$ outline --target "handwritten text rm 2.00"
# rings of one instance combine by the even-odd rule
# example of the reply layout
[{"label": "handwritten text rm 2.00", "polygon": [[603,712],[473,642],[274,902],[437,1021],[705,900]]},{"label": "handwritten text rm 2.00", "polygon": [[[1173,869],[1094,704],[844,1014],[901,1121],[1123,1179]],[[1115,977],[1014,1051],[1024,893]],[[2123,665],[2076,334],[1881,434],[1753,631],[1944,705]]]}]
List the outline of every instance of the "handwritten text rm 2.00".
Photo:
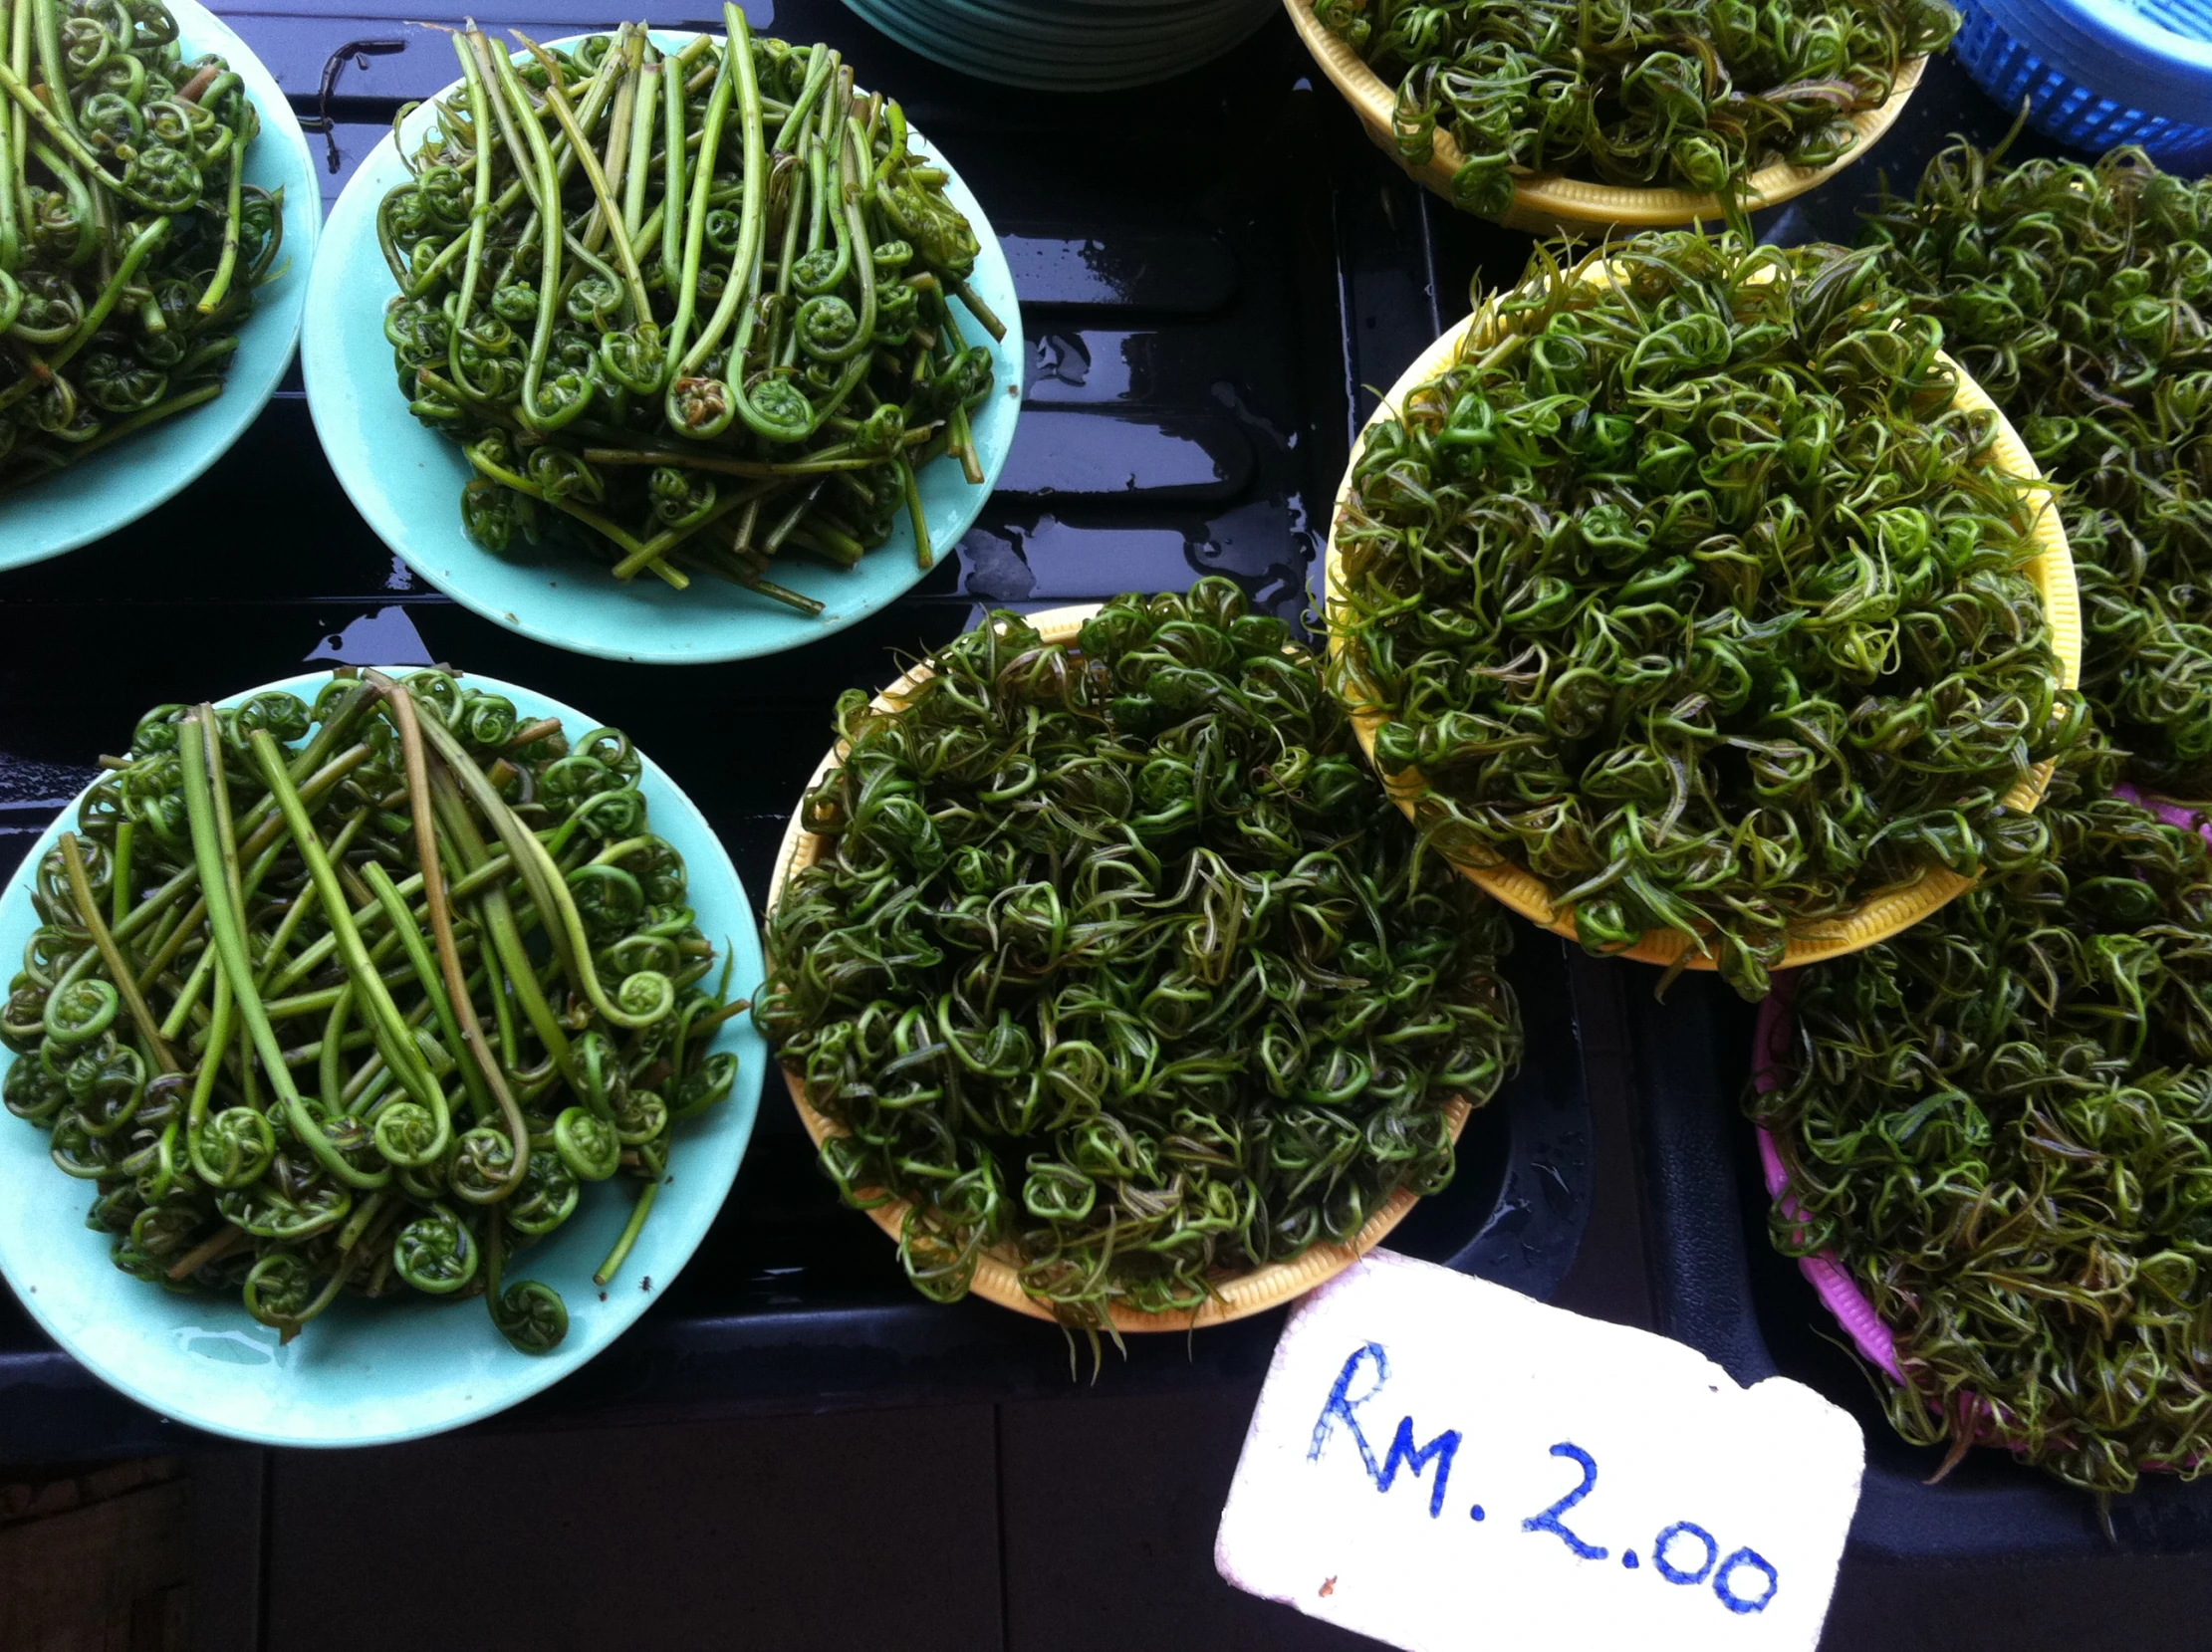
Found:
[{"label": "handwritten text rm 2.00", "polygon": [[[1405,1414],[1379,1458],[1355,1413],[1375,1400],[1389,1378],[1389,1360],[1384,1346],[1369,1340],[1354,1349],[1342,1366],[1314,1427],[1308,1461],[1319,1461],[1341,1427],[1358,1453],[1365,1471],[1379,1493],[1389,1493],[1402,1467],[1416,1481],[1430,1470],[1428,1510],[1431,1520],[1441,1518],[1448,1504],[1450,1476],[1463,1433],[1449,1428],[1417,1446],[1414,1420]],[[1692,1521],[1677,1521],[1657,1533],[1649,1546],[1650,1569],[1668,1583],[1683,1586],[1707,1585],[1729,1611],[1741,1614],[1763,1611],[1780,1588],[1777,1568],[1755,1549],[1741,1545],[1723,1556],[1719,1539]],[[1592,1542],[1568,1527],[1563,1519],[1595,1489],[1600,1469],[1592,1454],[1570,1440],[1551,1445],[1549,1454],[1580,1466],[1581,1482],[1545,1510],[1520,1520],[1521,1532],[1557,1537],[1584,1561],[1603,1561],[1611,1554],[1607,1546]],[[1619,1564],[1632,1571],[1643,1564],[1636,1548],[1622,1549]],[[1481,1524],[1488,1516],[1479,1501],[1468,1506],[1468,1519]],[[1362,1391],[1352,1392],[1363,1370],[1371,1374]]]}]

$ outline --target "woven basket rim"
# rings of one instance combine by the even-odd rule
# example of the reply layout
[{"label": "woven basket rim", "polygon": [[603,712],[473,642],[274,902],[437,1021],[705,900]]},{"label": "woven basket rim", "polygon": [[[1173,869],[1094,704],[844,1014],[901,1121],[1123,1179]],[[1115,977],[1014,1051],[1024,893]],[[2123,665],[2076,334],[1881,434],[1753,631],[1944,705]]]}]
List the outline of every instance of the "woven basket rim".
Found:
[{"label": "woven basket rim", "polygon": [[[1728,208],[1720,196],[1666,188],[1635,188],[1583,181],[1556,173],[1517,178],[1512,206],[1498,220],[1507,226],[1541,232],[1568,226],[1653,228],[1722,221]],[[1399,156],[1392,126],[1395,93],[1352,48],[1317,19],[1312,0],[1283,0],[1298,33],[1324,74],[1352,107],[1371,139],[1393,156],[1406,173],[1448,200],[1453,200],[1452,178],[1464,158],[1448,132],[1437,130],[1431,160],[1417,164]],[[1795,198],[1865,155],[1895,122],[1924,75],[1925,56],[1907,59],[1898,66],[1891,94],[1882,104],[1847,118],[1859,137],[1846,153],[1823,167],[1805,167],[1778,160],[1756,169],[1747,180],[1745,210],[1760,210]]]},{"label": "woven basket rim", "polygon": [[[1893,1385],[1907,1387],[1893,1328],[1881,1315],[1870,1296],[1834,1249],[1798,1257],[1799,1272],[1865,1361],[1881,1370]],[[1750,1073],[1755,1092],[1763,1096],[1783,1087],[1787,1049],[1795,1031],[1794,992],[1780,989],[1760,1004],[1754,1026]],[[1781,1148],[1788,1142],[1795,1151],[1796,1137],[1754,1120],[1753,1128],[1767,1200],[1789,1220],[1803,1216]],[[2212,842],[2212,821],[2200,825],[2187,818],[2208,814],[2206,808],[2120,783],[2110,796],[2139,805],[2175,826],[2192,826]],[[1961,1390],[1976,1432],[1972,1444],[2014,1449],[2013,1442],[1993,1431],[1993,1408],[1980,1392]],[[2175,1464],[2138,1460],[2138,1469],[2155,1474],[2175,1473]],[[1930,1396],[1929,1409],[1941,1416],[1943,1408]]]},{"label": "woven basket rim", "polygon": [[[2074,565],[2056,502],[2030,452],[2000,408],[1953,357],[1938,352],[1959,379],[1953,403],[1993,413],[1997,422],[1990,450],[2000,470],[2026,483],[2022,503],[2029,535],[2041,549],[2023,570],[2043,598],[2063,690],[2079,685],[2083,631]],[[1913,880],[1872,891],[1851,909],[1827,919],[1793,924],[1780,969],[1790,969],[1856,951],[1910,927],[1971,885],[1971,878],[1931,865]],[[1443,372],[1466,347],[1481,348],[1494,340],[1498,330],[1498,300],[1495,296],[1436,341],[1404,371],[1361,428],[1333,504],[1325,559],[1327,599],[1333,615],[1341,592],[1341,557],[1338,535],[1357,462],[1369,432],[1384,418],[1395,418],[1406,395]],[[1557,906],[1551,886],[1511,860],[1480,866],[1454,860],[1461,872],[1507,906],[1551,932],[1576,940],[1572,909]],[[1654,930],[1612,956],[1661,965],[1717,971],[1718,959],[1678,931]],[[2006,806],[2027,813],[2039,807],[2055,764],[2046,760],[2006,796]],[[1381,778],[1393,799],[1410,820],[1426,782],[1416,769]],[[1356,737],[1372,765],[1376,733],[1390,717],[1354,706],[1352,711]],[[1602,279],[1607,266],[1601,254],[1593,254],[1575,272],[1583,280]],[[1343,657],[1346,636],[1332,623],[1328,642],[1332,659]]]},{"label": "woven basket rim", "polygon": [[[1316,1244],[1294,1261],[1270,1264],[1214,1281],[1215,1296],[1196,1309],[1148,1313],[1116,1303],[1108,1307],[1112,1329],[1121,1332],[1187,1331],[1244,1318],[1290,1301],[1340,1274],[1380,1243],[1411,1211],[1420,1196],[1402,1189],[1372,1215],[1350,1244]],[[773,913],[791,876],[819,858],[828,840],[803,828],[803,798],[820,786],[845,753],[842,741],[824,756],[805,788],[783,834],[763,909]],[[1005,1247],[994,1247],[981,1258],[969,1294],[1035,1318],[1058,1323],[1052,1311],[1022,1290],[1017,1270]],[[1071,642],[1103,603],[1085,603],[1045,610],[1024,616],[1048,643]],[[845,1133],[807,1100],[803,1076],[789,1064],[780,1062],[794,1106],[818,1149],[830,1135]],[[923,660],[874,697],[873,705],[885,710],[931,674],[931,662]],[[894,1241],[898,1240],[909,1203],[895,1199],[865,1212]],[[1454,1096],[1445,1108],[1455,1148],[1473,1109],[1464,1096]]]}]

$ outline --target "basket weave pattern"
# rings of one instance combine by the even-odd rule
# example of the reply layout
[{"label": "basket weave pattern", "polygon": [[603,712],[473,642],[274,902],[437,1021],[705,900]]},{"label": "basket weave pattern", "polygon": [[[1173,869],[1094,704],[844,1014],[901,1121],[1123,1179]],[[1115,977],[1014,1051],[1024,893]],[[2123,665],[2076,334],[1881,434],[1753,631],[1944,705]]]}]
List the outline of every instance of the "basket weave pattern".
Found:
[{"label": "basket weave pattern", "polygon": [[[1403,1189],[1372,1215],[1350,1244],[1317,1244],[1292,1262],[1275,1263],[1214,1282],[1214,1297],[1194,1311],[1149,1313],[1115,1304],[1109,1312],[1113,1329],[1125,1332],[1182,1331],[1241,1318],[1286,1303],[1339,1274],[1379,1243],[1408,1215],[1419,1196]],[[1054,1320],[1053,1312],[1022,1290],[1016,1257],[999,1247],[981,1257],[970,1290],[974,1296],[1040,1319]],[[774,910],[790,877],[820,859],[830,840],[806,830],[796,810],[780,846],[767,898],[768,909]],[[1047,643],[1071,643],[1100,604],[1085,604],[1049,610],[1026,616]],[[844,1129],[809,1102],[803,1075],[788,1065],[783,1068],[788,1088],[800,1116],[817,1146]],[[931,673],[926,663],[914,667],[875,698],[876,708],[889,710]],[[899,1239],[909,1204],[895,1199],[866,1212],[893,1241]],[[1462,1096],[1447,1105],[1450,1132],[1456,1144],[1472,1109]],[[804,789],[811,794],[842,761],[842,747],[827,754]]]},{"label": "basket weave pattern", "polygon": [[[1621,187],[1549,174],[1518,179],[1512,204],[1497,220],[1504,226],[1540,234],[1617,228],[1624,231],[1723,222],[1727,208],[1719,196],[1661,187]],[[1430,161],[1419,165],[1401,155],[1393,128],[1395,92],[1344,41],[1319,21],[1311,0],[1283,0],[1296,29],[1323,72],[1352,106],[1370,139],[1418,181],[1448,200],[1455,200],[1452,181],[1464,158],[1450,134],[1438,126]],[[1863,156],[1896,120],[1921,78],[1926,59],[1914,57],[1898,67],[1891,96],[1879,106],[1848,118],[1859,138],[1842,157],[1820,168],[1775,161],[1755,170],[1746,181],[1745,209],[1759,211],[1800,195]]]},{"label": "basket weave pattern", "polygon": [[[2026,444],[1980,386],[1946,354],[1940,357],[1958,374],[1953,404],[1996,414],[1992,459],[2002,472],[2030,483],[2022,501],[2038,551],[2023,571],[2042,595],[2064,690],[2079,686],[2083,631],[2074,567],[2058,509]],[[1780,968],[1792,968],[1861,949],[1915,924],[1969,886],[1972,880],[1933,864],[1910,882],[1875,891],[1848,912],[1793,931]],[[1478,353],[1494,342],[1500,327],[1495,299],[1439,339],[1406,371],[1371,415],[1366,428],[1395,417],[1406,396],[1447,369],[1464,353]],[[1577,937],[1572,909],[1554,904],[1551,887],[1519,864],[1501,860],[1485,865],[1457,862],[1461,872],[1514,911],[1571,940]],[[1717,970],[1716,957],[1696,950],[1689,936],[1674,930],[1653,930],[1615,956],[1671,967],[1687,958],[1688,968]],[[1343,587],[1337,531],[1347,505],[1358,456],[1356,447],[1333,506],[1326,569],[1331,607],[1339,601]],[[2027,813],[2039,806],[2054,766],[2047,762],[2030,773],[2004,800],[2008,807]],[[1383,779],[1409,820],[1428,784],[1416,769]],[[1389,717],[1371,710],[1353,708],[1354,733],[1372,763],[1376,733]],[[1343,631],[1331,624],[1331,656],[1340,657],[1347,644]],[[1601,262],[1586,263],[1584,279],[1601,279]]]}]

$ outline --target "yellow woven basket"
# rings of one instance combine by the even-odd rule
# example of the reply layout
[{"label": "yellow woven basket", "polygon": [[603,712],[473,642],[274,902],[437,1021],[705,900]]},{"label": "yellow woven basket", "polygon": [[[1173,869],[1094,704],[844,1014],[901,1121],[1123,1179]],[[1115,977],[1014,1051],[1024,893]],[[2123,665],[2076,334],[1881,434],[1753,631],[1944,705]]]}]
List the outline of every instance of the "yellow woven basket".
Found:
[{"label": "yellow woven basket", "polygon": [[[1194,1311],[1148,1313],[1117,1305],[1110,1310],[1114,1329],[1126,1332],[1181,1331],[1235,1320],[1287,1302],[1333,1278],[1382,1241],[1412,1209],[1418,1195],[1402,1190],[1370,1218],[1351,1244],[1317,1244],[1293,1262],[1272,1264],[1215,1282],[1215,1297]],[[1053,1320],[1052,1312],[1023,1292],[1014,1259],[1001,1249],[980,1258],[970,1294],[1039,1319]],[[829,840],[806,830],[796,810],[781,843],[768,894],[768,909],[774,910],[791,875],[819,860]],[[1047,643],[1070,643],[1101,606],[1095,603],[1048,610],[1026,616]],[[785,1065],[786,1084],[802,1120],[817,1146],[842,1129],[808,1101],[802,1074]],[[932,672],[926,662],[913,668],[875,698],[877,708],[889,710]],[[893,1200],[866,1213],[895,1241],[899,1237],[909,1204]],[[1465,1098],[1455,1098],[1446,1107],[1451,1136],[1456,1144],[1471,1110]],[[805,789],[811,794],[843,759],[843,746],[826,755]]]},{"label": "yellow woven basket", "polygon": [[[1723,221],[1725,205],[1719,196],[1666,188],[1625,188],[1547,174],[1517,179],[1513,203],[1496,220],[1504,226],[1536,233],[1627,231]],[[1412,176],[1447,200],[1455,200],[1452,179],[1464,159],[1448,132],[1436,131],[1431,160],[1422,165],[1403,158],[1393,130],[1395,92],[1345,43],[1318,20],[1311,0],[1283,0],[1300,35],[1326,76],[1352,104],[1370,139]],[[1778,160],[1756,170],[1747,181],[1745,208],[1756,211],[1796,197],[1864,155],[1895,121],[1921,79],[1926,59],[1914,57],[1898,67],[1891,96],[1876,108],[1848,117],[1859,138],[1841,158],[1823,167],[1802,167]]]},{"label": "yellow woven basket", "polygon": [[[2023,496],[2024,525],[2039,550],[2023,571],[2043,597],[2063,689],[2079,684],[2083,632],[2075,571],[2059,512],[2025,443],[1980,386],[1947,355],[1943,357],[1959,376],[1953,404],[1996,413],[1993,459],[2001,471],[2035,484]],[[1849,912],[1793,928],[1780,968],[1792,968],[1862,949],[1915,924],[1969,886],[1972,880],[1933,864],[1911,881],[1874,891]],[[1369,419],[1366,429],[1397,414],[1404,397],[1451,366],[1463,350],[1480,351],[1494,342],[1499,328],[1495,298],[1438,340],[1407,369]],[[1461,872],[1514,911],[1571,940],[1576,935],[1572,908],[1555,905],[1550,886],[1523,867],[1503,859],[1485,866],[1456,861]],[[1654,930],[1614,956],[1669,966],[1685,961],[1693,969],[1716,970],[1718,962],[1679,931]],[[1363,429],[1333,506],[1326,572],[1332,611],[1342,596],[1341,563],[1337,535],[1365,433]],[[2004,800],[2009,808],[2028,813],[2040,804],[2054,766],[2047,762],[2022,781]],[[1408,770],[1384,782],[1409,819],[1426,784],[1418,770]],[[1376,731],[1390,718],[1353,707],[1354,732],[1372,763]],[[1331,657],[1341,657],[1347,645],[1343,632],[1331,624]],[[1601,279],[1602,263],[1595,257],[1584,265],[1585,279]]]}]

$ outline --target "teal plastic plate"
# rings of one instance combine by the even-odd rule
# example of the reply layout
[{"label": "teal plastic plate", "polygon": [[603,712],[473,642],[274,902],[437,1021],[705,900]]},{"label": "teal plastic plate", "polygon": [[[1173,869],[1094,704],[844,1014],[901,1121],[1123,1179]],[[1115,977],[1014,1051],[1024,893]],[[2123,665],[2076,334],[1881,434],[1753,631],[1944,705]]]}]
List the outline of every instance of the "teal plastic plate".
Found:
[{"label": "teal plastic plate", "polygon": [[[391,137],[383,138],[349,182],[326,224],[324,249],[309,290],[302,363],[311,410],[327,457],[345,490],[373,530],[416,573],[475,612],[533,639],[570,650],[629,662],[685,664],[753,657],[803,646],[885,606],[921,579],[909,522],[902,511],[890,540],[848,571],[793,557],[777,559],[773,579],[827,604],[813,618],[705,574],[681,592],[648,576],[622,583],[582,554],[520,544],[499,555],[476,546],[462,531],[459,503],[470,469],[458,446],[414,420],[397,385],[381,316],[395,288],[376,239],[375,210],[386,192],[410,175]],[[1003,468],[1019,413],[1025,352],[1013,280],[994,232],[973,195],[955,173],[946,194],[971,222],[982,246],[972,284],[1007,327],[1007,337],[992,347],[996,389],[972,424],[986,480],[971,486],[955,461],[934,461],[919,472],[920,491],[936,557],[944,559],[972,524]],[[418,142],[434,117],[427,103],[402,127],[408,143]],[[689,33],[654,31],[655,44],[680,45]],[[950,165],[917,134],[917,145],[950,173]],[[988,346],[988,335],[978,326],[962,330]]]},{"label": "teal plastic plate", "polygon": [[1187,72],[1225,53],[1275,15],[1272,0],[1230,0],[1226,4],[1151,6],[1137,0],[1130,4],[1033,5],[1027,0],[845,0],[850,9],[904,46],[956,70],[1004,84],[1079,92],[1103,92],[1156,83]]},{"label": "teal plastic plate", "polygon": [[254,313],[244,322],[222,392],[211,402],[170,418],[47,479],[0,495],[0,571],[60,555],[116,532],[173,497],[213,465],[261,413],[285,373],[297,341],[321,224],[320,190],[304,135],[281,89],[234,32],[193,0],[167,0],[187,56],[219,52],[240,75],[259,112],[262,128],[248,152],[247,178],[263,188],[284,187],[284,240],[275,279],[256,291]]},{"label": "teal plastic plate", "polygon": [[[420,1438],[484,1418],[552,1385],[612,1343],[670,1285],[696,1249],[730,1189],[753,1126],[768,1057],[749,1016],[723,1022],[713,1047],[738,1057],[740,1072],[729,1099],[677,1129],[669,1179],[615,1283],[603,1295],[590,1281],[630,1214],[630,1185],[588,1187],[572,1220],[515,1258],[510,1277],[540,1279],[560,1292],[570,1314],[569,1334],[553,1352],[537,1357],[514,1350],[493,1327],[482,1298],[444,1302],[414,1295],[374,1301],[345,1297],[286,1347],[233,1298],[174,1294],[120,1272],[110,1259],[108,1239],[83,1224],[94,1189],[53,1167],[46,1131],[0,1111],[0,1273],[48,1334],[104,1381],[161,1415],[209,1432],[277,1447],[365,1446]],[[648,756],[640,781],[653,830],[682,853],[701,930],[721,952],[734,951],[733,991],[749,992],[764,976],[753,910],[722,844],[696,808]],[[78,813],[76,801],[39,840],[0,896],[0,958],[17,959],[38,922],[31,898],[35,868]],[[599,722],[540,693],[472,674],[466,682],[508,696],[526,717],[559,716],[574,735]],[[310,698],[329,674],[312,672],[270,685]],[[0,1050],[0,1072],[15,1058]]]}]

